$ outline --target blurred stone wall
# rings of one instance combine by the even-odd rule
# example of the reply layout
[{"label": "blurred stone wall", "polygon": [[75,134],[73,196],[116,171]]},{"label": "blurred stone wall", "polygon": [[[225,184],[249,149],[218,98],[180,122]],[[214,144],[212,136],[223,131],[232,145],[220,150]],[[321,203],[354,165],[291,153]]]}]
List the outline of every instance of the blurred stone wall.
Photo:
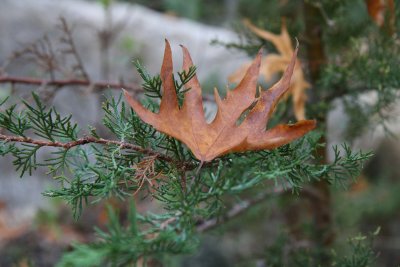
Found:
[{"label": "blurred stone wall", "polygon": [[[122,25],[122,29],[112,46],[110,53],[110,79],[115,80],[122,77],[126,80],[131,80],[134,73],[131,59],[140,58],[146,67],[152,74],[159,71],[162,58],[165,37],[171,42],[176,68],[180,68],[182,59],[179,44],[187,46],[197,67],[200,80],[205,80],[208,76],[217,74],[221,82],[246,59],[245,55],[228,51],[220,46],[211,46],[210,41],[217,38],[223,41],[229,41],[238,40],[235,33],[225,29],[203,25],[189,20],[158,13],[141,6],[124,4],[114,4],[111,13],[112,21],[111,25],[118,27]],[[104,8],[97,2],[92,2],[72,0],[2,0],[2,7],[0,11],[0,61],[2,61],[22,44],[29,43],[39,38],[47,32],[50,36],[55,35],[58,30],[56,26],[60,16],[65,17],[68,22],[74,26],[74,33],[77,46],[90,75],[94,79],[106,78],[101,76],[101,53],[99,42],[98,32],[105,28],[111,26],[106,21]]]}]

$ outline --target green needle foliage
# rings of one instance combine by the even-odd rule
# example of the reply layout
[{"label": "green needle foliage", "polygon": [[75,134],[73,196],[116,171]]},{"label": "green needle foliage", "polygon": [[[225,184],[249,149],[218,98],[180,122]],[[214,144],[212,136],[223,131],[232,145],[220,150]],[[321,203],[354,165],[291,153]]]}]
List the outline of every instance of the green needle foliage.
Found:
[{"label": "green needle foliage", "polygon": [[[371,157],[371,153],[353,152],[346,144],[341,151],[335,147],[335,160],[331,163],[322,164],[318,154],[320,133],[312,133],[294,142],[271,151],[248,152],[228,155],[201,166],[188,149],[179,141],[163,134],[141,121],[133,111],[127,108],[121,97],[107,99],[103,105],[104,116],[103,123],[115,138],[104,141],[94,128],[89,128],[89,135],[81,136],[80,132],[70,116],[62,117],[55,109],[44,106],[37,95],[33,94],[33,104],[22,101],[23,108],[13,104],[0,113],[0,126],[16,138],[3,140],[0,155],[13,155],[15,168],[23,175],[41,167],[47,167],[50,175],[59,182],[60,187],[43,193],[46,197],[61,198],[70,204],[77,219],[85,207],[112,197],[131,203],[128,224],[123,226],[114,210],[109,207],[109,227],[105,230],[97,229],[98,241],[91,244],[76,244],[73,251],[64,256],[58,266],[119,266],[134,265],[140,260],[161,259],[165,256],[187,253],[194,250],[198,243],[199,233],[208,229],[200,227],[205,221],[227,217],[226,198],[232,196],[238,199],[237,205],[242,204],[241,196],[249,190],[279,186],[296,193],[301,192],[302,187],[311,182],[325,180],[334,185],[344,186],[359,175],[363,162]],[[138,214],[132,201],[132,193],[143,192],[161,204],[165,212],[158,214],[151,213]],[[150,98],[161,96],[159,76],[152,77],[137,63],[138,71],[144,79],[144,87]],[[195,67],[187,72],[180,72],[175,83],[177,92],[184,98],[183,85],[194,76]],[[50,147],[49,157],[44,159],[38,156],[38,151]],[[147,104],[154,110],[158,109],[157,102],[147,99]],[[135,147],[123,146],[129,144]]]},{"label": "green needle foliage", "polygon": [[[98,238],[90,243],[75,243],[72,251],[66,252],[57,266],[150,266],[155,261],[165,262],[172,256],[191,253],[197,249],[202,233],[217,228],[263,200],[291,192],[296,199],[305,190],[311,191],[321,184],[344,188],[359,176],[365,162],[373,156],[370,152],[354,151],[346,144],[330,147],[324,143],[327,137],[326,117],[340,100],[347,115],[346,136],[349,143],[368,129],[380,125],[388,131],[389,112],[399,98],[400,74],[399,54],[400,19],[395,22],[394,28],[378,27],[368,15],[364,0],[327,0],[253,1],[237,0],[238,12],[260,27],[279,34],[284,17],[290,36],[297,36],[302,44],[299,56],[304,68],[309,63],[321,63],[315,73],[312,67],[304,71],[313,88],[308,91],[307,118],[317,118],[320,128],[293,142],[270,151],[256,151],[226,155],[204,164],[200,163],[183,143],[156,130],[141,120],[125,103],[122,97],[107,97],[102,106],[103,114],[102,122],[111,137],[107,139],[92,126],[87,129],[79,128],[71,116],[61,116],[54,107],[47,107],[36,93],[20,103],[10,103],[9,99],[0,102],[0,156],[11,156],[16,171],[22,176],[30,175],[39,168],[47,168],[47,174],[58,182],[58,187],[42,192],[45,197],[61,199],[70,205],[76,219],[93,205],[117,199],[119,208],[108,206],[108,226],[102,229],[94,228]],[[361,267],[374,266],[377,255],[370,247],[377,232],[367,237],[361,236],[348,240],[348,255],[338,255],[329,245],[325,247],[316,241],[305,249],[291,250],[287,259],[283,253],[285,248],[296,245],[288,233],[263,253],[268,266],[321,266],[322,257],[330,258],[324,266]],[[142,102],[149,110],[157,112],[163,92],[160,75],[151,75],[137,60],[134,64],[143,82],[144,96]],[[252,56],[263,46],[270,52],[276,53],[276,48],[238,23],[239,43],[223,43],[214,39],[213,44],[223,45],[227,48],[243,51]],[[173,76],[180,107],[188,89],[184,87],[194,76],[197,70],[194,66]],[[289,99],[280,102],[268,126],[293,120],[293,111]],[[159,207],[158,212],[137,212],[134,196],[152,199]],[[206,5],[196,0],[196,7],[204,5],[203,20],[223,8],[222,4],[230,1],[208,1]],[[320,42],[322,51],[319,59],[310,57],[316,51],[314,44]],[[400,17],[400,0],[395,0],[395,18]],[[333,158],[329,163],[325,156],[329,150],[333,150]],[[364,101],[365,95],[374,97],[377,101]],[[107,8],[112,1],[102,1]],[[320,33],[316,43],[314,32]],[[322,196],[311,201],[325,200]],[[323,208],[331,209],[328,203]],[[313,229],[318,236],[319,229]]]},{"label": "green needle foliage", "polygon": [[[162,95],[161,90],[161,86],[162,84],[160,74],[153,77],[149,74],[145,68],[139,61],[135,61],[134,64],[139,74],[143,80],[142,88],[144,89],[145,95],[151,98],[157,98],[161,99]],[[184,93],[191,89],[184,89],[184,85],[192,79],[196,73],[196,66],[190,66],[188,71],[183,70],[183,71],[177,73],[180,80],[175,80],[175,87],[179,102],[180,107],[182,104]]]},{"label": "green needle foliage", "polygon": [[[77,138],[77,125],[71,121],[71,116],[63,117],[53,108],[47,109],[42,103],[36,94],[32,94],[34,105],[23,100],[23,109],[18,108],[15,104],[10,106],[0,113],[0,127],[5,129],[14,134],[18,137],[25,138],[30,134],[50,142],[63,141],[75,141]],[[39,162],[37,159],[37,152],[45,145],[39,144],[31,144],[24,142],[20,145],[4,142],[1,154],[4,155],[8,153],[12,154],[15,159],[13,163],[20,173],[21,177],[27,172],[31,175],[33,170],[37,169],[41,165],[52,167],[59,165],[63,165],[67,158],[65,154],[62,162],[52,159],[46,162]],[[1,106],[5,105],[6,101],[2,102]],[[59,151],[52,153],[59,155]],[[17,109],[22,110],[17,112]]]},{"label": "green needle foliage", "polygon": [[[399,98],[400,76],[399,78],[400,68],[398,57],[400,50],[398,40],[384,37],[376,38],[371,37],[367,40],[368,44],[367,51],[363,51],[362,47],[366,40],[353,40],[352,47],[340,65],[336,64],[327,65],[323,71],[323,75],[318,85],[322,92],[329,92],[327,98],[333,100],[335,97],[344,96],[342,100],[344,105],[345,110],[349,117],[346,130],[347,137],[351,139],[358,136],[370,127],[383,126],[385,130],[389,131],[387,124],[393,117],[390,116],[390,111]],[[377,99],[373,101],[363,101],[362,94],[368,94],[368,98]]]},{"label": "green needle foliage", "polygon": [[[379,227],[375,232],[367,235],[363,235],[359,234],[352,238],[348,239],[343,249],[347,252],[342,255],[338,254],[335,250],[331,250],[332,258],[332,262],[330,266],[335,267],[366,267],[375,266],[378,253],[372,250],[373,241],[379,233],[380,229]],[[315,257],[310,249],[305,248],[290,253],[290,255],[283,255],[281,251],[285,245],[291,246],[287,237],[288,236],[282,236],[278,238],[277,242],[266,251],[266,256],[271,267],[293,267],[314,266],[323,267],[315,261]]]}]

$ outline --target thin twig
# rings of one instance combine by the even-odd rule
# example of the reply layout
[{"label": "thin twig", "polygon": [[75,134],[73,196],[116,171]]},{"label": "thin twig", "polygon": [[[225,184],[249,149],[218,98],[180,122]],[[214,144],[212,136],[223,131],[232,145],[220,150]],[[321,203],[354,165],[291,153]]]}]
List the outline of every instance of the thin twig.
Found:
[{"label": "thin twig", "polygon": [[275,187],[274,189],[267,191],[261,193],[252,199],[246,200],[239,203],[235,205],[228,211],[224,217],[220,218],[214,218],[206,221],[197,226],[197,232],[203,232],[214,229],[220,225],[237,217],[256,205],[260,203],[270,196],[275,195],[281,194],[290,189],[287,185],[286,187],[282,186],[280,187]]},{"label": "thin twig", "polygon": [[[128,91],[138,93],[143,92],[143,88],[139,85],[131,83],[132,84],[127,84],[119,82],[99,81],[91,81],[80,79],[63,79],[51,80],[20,76],[1,75],[0,71],[0,84],[8,83],[12,85],[20,84],[31,85],[41,85],[46,84],[46,86],[51,86],[58,87],[57,89],[67,86],[90,86],[95,89],[124,89]],[[215,101],[211,95],[205,94],[202,101],[215,103]]]},{"label": "thin twig", "polygon": [[5,73],[8,66],[15,60],[24,57],[29,61],[33,61],[40,68],[50,75],[51,79],[55,79],[55,71],[60,69],[58,60],[54,51],[50,40],[46,34],[40,39],[27,45],[22,50],[16,51],[10,56],[0,68],[0,72],[1,74]]},{"label": "thin twig", "polygon": [[60,20],[61,24],[60,26],[61,30],[65,33],[65,36],[61,38],[62,42],[69,46],[69,50],[65,51],[74,56],[76,62],[76,66],[74,66],[74,69],[78,69],[81,74],[83,79],[89,81],[90,79],[88,74],[85,68],[84,67],[83,62],[76,48],[76,46],[74,40],[72,36],[72,30],[69,26],[65,18],[60,16]]},{"label": "thin twig", "polygon": [[104,25],[101,29],[97,30],[98,39],[100,44],[101,66],[101,73],[103,78],[108,78],[110,65],[109,65],[110,49],[112,45],[116,40],[118,36],[123,30],[129,22],[130,14],[128,11],[123,19],[121,19],[118,23],[114,23],[113,20],[112,5],[104,5],[104,17],[105,15]]},{"label": "thin twig", "polygon": [[22,84],[31,85],[41,85],[45,84],[48,86],[64,87],[65,86],[91,86],[97,89],[121,89],[123,88],[129,91],[140,91],[144,90],[141,87],[134,84],[124,84],[113,82],[103,81],[91,82],[87,80],[79,79],[68,79],[50,80],[34,78],[30,77],[8,76],[0,76],[0,83]]}]

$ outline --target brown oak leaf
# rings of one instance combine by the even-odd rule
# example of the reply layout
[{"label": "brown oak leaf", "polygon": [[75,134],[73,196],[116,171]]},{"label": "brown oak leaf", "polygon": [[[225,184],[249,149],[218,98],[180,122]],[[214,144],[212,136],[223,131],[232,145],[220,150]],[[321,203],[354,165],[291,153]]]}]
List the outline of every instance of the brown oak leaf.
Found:
[{"label": "brown oak leaf", "polygon": [[[278,100],[288,89],[296,60],[297,50],[293,53],[291,61],[280,81],[267,91],[260,92],[260,96],[256,99],[257,82],[262,54],[261,50],[247,71],[244,77],[234,90],[228,90],[226,98],[222,100],[219,95],[217,90],[214,91],[218,110],[215,118],[211,123],[207,123],[204,114],[202,99],[202,91],[196,75],[185,85],[188,90],[185,94],[182,107],[179,108],[173,76],[173,67],[171,49],[167,40],[160,74],[163,88],[163,93],[158,114],[145,108],[125,91],[125,96],[129,104],[142,120],[160,131],[181,141],[188,146],[196,158],[203,162],[210,161],[219,156],[232,152],[240,152],[254,150],[272,149],[290,142],[302,136],[314,128],[317,123],[313,120],[304,120],[292,125],[279,125],[271,129],[265,130],[268,120]],[[188,50],[182,46],[183,52],[183,68],[186,72],[193,64]],[[242,122],[238,126],[238,120],[247,109],[254,105]]]},{"label": "brown oak leaf", "polygon": [[393,0],[365,0],[367,6],[368,12],[370,16],[378,26],[382,27],[384,24],[386,15],[388,14],[389,21],[389,25],[394,28],[395,16],[395,4]]},{"label": "brown oak leaf", "polygon": [[[244,20],[243,24],[259,37],[272,43],[280,54],[269,54],[262,59],[260,72],[264,77],[266,81],[270,81],[274,75],[285,71],[286,68],[290,62],[294,51],[288,31],[285,23],[283,22],[280,34],[275,34],[264,30],[257,27],[247,20]],[[301,64],[297,59],[292,79],[288,93],[292,94],[294,110],[295,116],[297,120],[305,120],[305,107],[306,97],[305,90],[311,87],[309,83],[305,79]],[[242,79],[245,72],[250,65],[250,63],[245,64],[237,70],[228,78],[230,82],[236,83]]]}]

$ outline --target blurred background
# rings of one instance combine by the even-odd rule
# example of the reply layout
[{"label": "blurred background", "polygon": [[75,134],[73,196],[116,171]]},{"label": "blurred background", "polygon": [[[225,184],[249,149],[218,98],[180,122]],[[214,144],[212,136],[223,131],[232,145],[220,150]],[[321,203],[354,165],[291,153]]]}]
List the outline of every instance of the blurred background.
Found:
[{"label": "blurred background", "polygon": [[[276,48],[254,35],[243,25],[242,20],[247,19],[266,30],[279,34],[282,21],[286,21],[292,42],[297,37],[300,43],[300,58],[306,79],[310,82],[314,79],[306,48],[311,42],[306,33],[307,25],[303,2],[314,7],[327,33],[322,38],[327,53],[326,60],[331,63],[350,64],[342,59],[356,47],[360,52],[368,44],[369,36],[362,29],[379,23],[369,10],[368,0],[330,1],[341,8],[323,9],[330,6],[325,1],[253,0],[97,0],[0,0],[0,76],[26,77],[47,79],[72,77],[77,74],[93,81],[105,81],[129,85],[140,85],[141,81],[132,62],[138,60],[153,74],[159,73],[166,38],[171,42],[175,66],[179,70],[182,59],[180,43],[190,50],[203,90],[209,93],[216,87],[223,90],[228,84],[228,77],[252,58],[262,44],[268,53],[276,53]],[[376,266],[397,266],[400,262],[400,168],[400,144],[397,137],[400,132],[398,102],[394,102],[385,114],[391,118],[385,125],[365,123],[359,113],[357,125],[347,113],[349,103],[337,98],[331,106],[327,118],[327,146],[349,142],[354,149],[373,150],[375,155],[366,165],[362,176],[348,188],[331,188],[331,203],[329,207],[332,217],[333,247],[339,251],[347,239],[361,232],[370,232],[380,227],[381,231],[373,243],[374,250],[380,253]],[[2,157],[0,163],[0,266],[55,266],[64,251],[68,251],[72,242],[89,242],[95,239],[93,226],[102,227],[107,219],[101,203],[85,209],[79,221],[74,221],[70,208],[63,203],[42,196],[41,192],[58,185],[46,173],[46,169],[39,169],[21,178],[13,168],[11,157]],[[273,258],[278,254],[281,259],[294,248],[287,245],[293,237],[291,231],[310,232],[307,215],[314,206],[306,204],[299,212],[297,208],[301,197],[283,194],[269,199],[227,225],[204,236],[198,252],[171,260],[173,266],[281,266],[279,261]],[[120,95],[119,90],[86,86],[66,86],[50,88],[44,84],[35,86],[23,84],[0,82],[0,100],[8,96],[15,100],[29,98],[31,90],[47,99],[47,105],[56,107],[61,114],[70,114],[84,130],[88,124],[103,132],[101,104],[105,95]],[[307,91],[309,103],[313,101],[312,92],[322,84],[337,90],[340,78],[331,73],[320,79]],[[374,103],[379,97],[373,92],[367,91],[358,96],[358,103]],[[143,201],[139,210],[157,207],[156,201]],[[215,110],[214,103],[208,103],[206,108],[211,117]],[[48,55],[53,53],[59,64],[49,68],[54,60]],[[292,218],[296,226],[286,226]],[[397,37],[397,30],[389,29]],[[46,157],[46,150],[39,156]]]}]

